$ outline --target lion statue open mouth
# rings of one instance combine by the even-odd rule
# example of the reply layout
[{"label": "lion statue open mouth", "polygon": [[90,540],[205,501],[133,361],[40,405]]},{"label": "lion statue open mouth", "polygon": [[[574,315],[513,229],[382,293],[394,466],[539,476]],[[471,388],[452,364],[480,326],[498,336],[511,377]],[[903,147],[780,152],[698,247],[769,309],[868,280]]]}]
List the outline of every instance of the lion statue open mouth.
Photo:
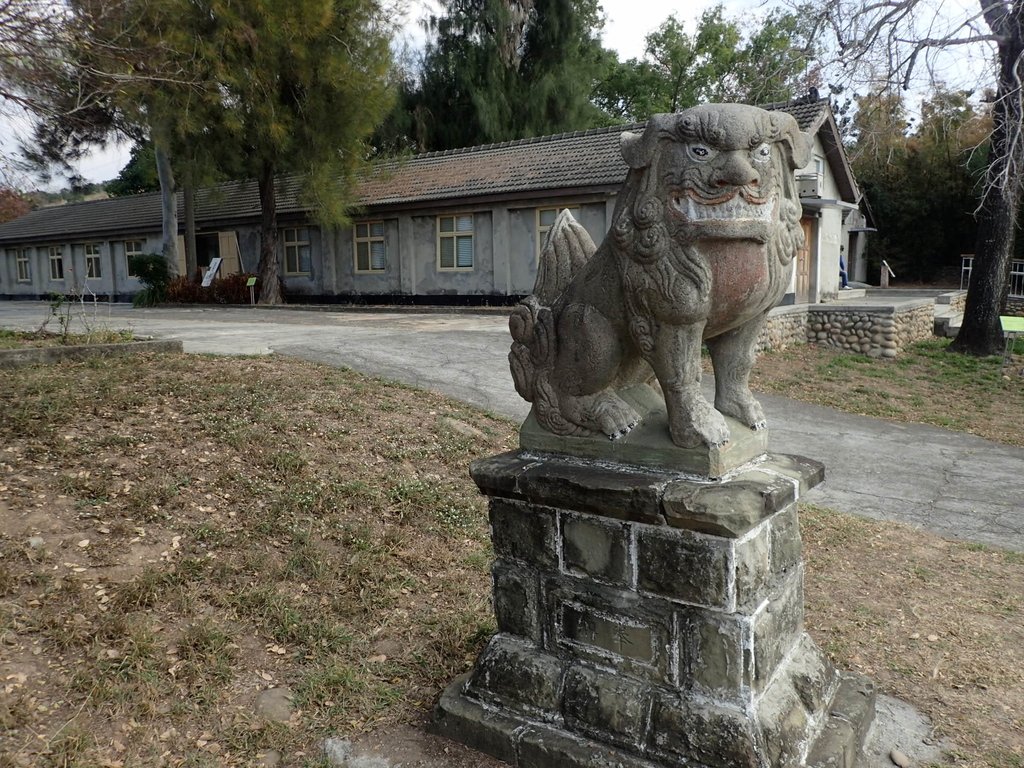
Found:
[{"label": "lion statue open mouth", "polygon": [[[790,115],[736,104],[708,104],[676,114],[653,115],[642,135],[624,133],[621,153],[630,170],[616,204],[611,231],[599,248],[567,211],[559,215],[542,254],[534,293],[516,307],[509,322],[514,341],[509,357],[516,389],[532,406],[541,427],[560,436],[602,433],[614,439],[634,428],[642,416],[618,394],[626,388],[657,381],[664,396],[671,438],[678,446],[721,445],[730,439],[726,415],[756,430],[766,426],[762,409],[750,392],[748,382],[757,340],[769,310],[779,302],[790,283],[793,257],[803,241],[800,205],[792,173],[810,160],[810,141]],[[700,393],[702,343],[709,347],[716,383],[714,408]]]}]

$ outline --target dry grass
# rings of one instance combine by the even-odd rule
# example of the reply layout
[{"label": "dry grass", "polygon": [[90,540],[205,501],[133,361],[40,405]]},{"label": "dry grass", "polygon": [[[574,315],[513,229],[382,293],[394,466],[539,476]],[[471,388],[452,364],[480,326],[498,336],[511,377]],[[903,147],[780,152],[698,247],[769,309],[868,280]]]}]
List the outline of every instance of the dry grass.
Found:
[{"label": "dry grass", "polygon": [[758,391],[769,392],[850,412],[897,421],[924,423],[975,434],[989,439],[1024,446],[1024,348],[1015,359],[1015,364],[1000,372],[1000,357],[979,358],[947,353],[948,340],[934,339],[916,343],[893,360],[879,360],[814,345],[801,345],[779,352],[760,355],[752,377],[752,387]]},{"label": "dry grass", "polygon": [[106,344],[129,342],[133,340],[133,332],[125,330],[117,330],[99,329],[90,331],[86,333],[56,333],[41,329],[34,331],[19,331],[0,329],[0,350],[46,347],[65,345]]},{"label": "dry grass", "polygon": [[[489,609],[489,550],[484,505],[466,474],[470,459],[511,447],[514,425],[434,395],[312,364],[274,358],[236,359],[159,355],[0,371],[0,733],[0,766],[250,766],[261,749],[281,748],[291,765],[316,765],[315,746],[325,734],[349,736],[398,723],[419,721],[445,682],[469,665],[493,627]],[[917,703],[959,747],[949,762],[959,768],[1024,766],[1021,603],[1024,557],[955,544],[902,528],[809,509],[804,512],[808,573],[808,627],[841,664],[865,670],[886,690]],[[296,713],[288,724],[266,723],[253,712],[255,695],[271,685],[294,690]]]},{"label": "dry grass", "polygon": [[1020,768],[1024,761],[1024,554],[991,550],[979,545],[951,542],[902,525],[867,520],[807,506],[800,513],[807,569],[805,582],[806,621],[809,632],[838,663],[871,676],[882,690],[914,704],[930,717],[938,734],[956,744],[948,764],[976,768]]},{"label": "dry grass", "polygon": [[[464,670],[493,626],[488,615],[488,549],[484,505],[467,476],[467,463],[477,455],[504,450],[511,436],[509,425],[435,396],[315,365],[277,359],[241,360],[164,356],[0,372],[0,548],[0,691],[0,730],[5,730],[0,765],[248,765],[264,746],[308,755],[318,736],[334,731],[352,733],[417,717],[435,696],[442,681]],[[252,712],[255,692],[277,684],[291,687],[299,713],[291,727],[265,725]]]}]

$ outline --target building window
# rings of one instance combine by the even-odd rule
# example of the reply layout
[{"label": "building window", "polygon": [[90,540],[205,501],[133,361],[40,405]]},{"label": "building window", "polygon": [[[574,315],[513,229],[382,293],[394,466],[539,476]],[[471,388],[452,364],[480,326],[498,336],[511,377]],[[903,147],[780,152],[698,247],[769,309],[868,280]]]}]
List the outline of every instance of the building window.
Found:
[{"label": "building window", "polygon": [[378,272],[386,270],[386,252],[383,221],[372,221],[355,224],[355,272]]},{"label": "building window", "polygon": [[84,246],[86,279],[98,279],[102,276],[101,271],[101,263],[100,248],[98,244],[87,244]]},{"label": "building window", "polygon": [[285,275],[310,275],[311,253],[309,228],[288,228],[283,230],[283,241],[285,261]]},{"label": "building window", "polygon": [[548,233],[555,222],[559,213],[563,210],[568,209],[573,217],[578,221],[580,217],[580,207],[555,207],[553,208],[537,208],[537,215],[536,231],[537,231],[536,253],[538,258],[546,241]]},{"label": "building window", "polygon": [[131,262],[132,258],[143,254],[143,241],[132,240],[130,241],[124,241],[124,249],[126,264],[126,275],[129,277],[137,277],[136,273],[133,271]]},{"label": "building window", "polygon": [[[16,264],[16,273],[18,282],[31,282],[31,270],[30,253],[28,249],[14,249],[13,254]],[[8,251],[9,255],[13,252]]]},{"label": "building window", "polygon": [[474,265],[473,220],[472,214],[438,217],[438,270],[472,270]]},{"label": "building window", "polygon": [[62,250],[62,246],[49,246],[48,250],[50,270],[50,279],[55,281],[64,279],[64,272]]}]

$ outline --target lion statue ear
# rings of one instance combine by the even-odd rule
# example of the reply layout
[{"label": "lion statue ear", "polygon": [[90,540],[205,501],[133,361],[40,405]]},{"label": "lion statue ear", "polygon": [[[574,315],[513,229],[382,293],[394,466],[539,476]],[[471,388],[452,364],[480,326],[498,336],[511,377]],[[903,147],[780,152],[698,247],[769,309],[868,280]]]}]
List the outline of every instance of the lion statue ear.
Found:
[{"label": "lion statue ear", "polygon": [[811,161],[813,140],[809,134],[800,131],[797,121],[790,114],[776,112],[771,114],[780,131],[780,141],[786,149],[786,153],[790,168],[796,170],[804,167]]},{"label": "lion statue ear", "polygon": [[627,165],[632,169],[641,169],[647,167],[653,159],[659,137],[668,127],[669,122],[673,116],[668,114],[655,114],[649,118],[646,128],[642,134],[623,132],[620,137],[620,152]]}]

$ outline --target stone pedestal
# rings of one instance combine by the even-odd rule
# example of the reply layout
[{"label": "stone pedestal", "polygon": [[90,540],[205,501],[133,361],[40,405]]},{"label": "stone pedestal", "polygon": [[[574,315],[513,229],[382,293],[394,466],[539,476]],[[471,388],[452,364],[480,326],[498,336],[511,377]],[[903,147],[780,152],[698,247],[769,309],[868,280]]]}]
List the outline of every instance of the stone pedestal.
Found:
[{"label": "stone pedestal", "polygon": [[854,767],[874,712],[874,693],[868,680],[836,671],[803,630],[802,565],[796,498],[824,478],[821,464],[793,456],[767,455],[724,474],[720,480],[700,480],[669,471],[520,451],[475,462],[471,475],[489,498],[494,551],[493,592],[498,631],[468,675],[452,683],[437,705],[435,730],[521,768],[652,768],[659,766],[722,768]]}]

